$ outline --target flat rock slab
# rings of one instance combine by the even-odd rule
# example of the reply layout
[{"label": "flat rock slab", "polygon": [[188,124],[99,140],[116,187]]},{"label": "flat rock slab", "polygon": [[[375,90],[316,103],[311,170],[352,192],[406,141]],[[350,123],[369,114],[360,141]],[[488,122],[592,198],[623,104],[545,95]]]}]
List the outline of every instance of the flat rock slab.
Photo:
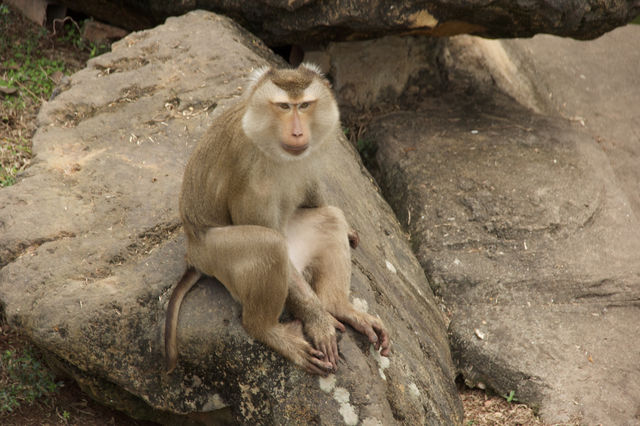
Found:
[{"label": "flat rock slab", "polygon": [[488,386],[507,396],[513,390],[517,399],[539,407],[544,420],[557,423],[577,418],[588,424],[634,424],[640,421],[640,246],[640,224],[601,147],[580,125],[559,117],[536,114],[496,91],[488,98],[471,89],[427,100],[415,111],[393,113],[375,121],[367,136],[377,143],[383,191],[411,235],[412,243],[432,288],[451,310],[450,337],[455,361],[469,384]]},{"label": "flat rock slab", "polygon": [[453,382],[454,376],[443,317],[398,224],[350,146],[343,140],[327,152],[327,182],[333,203],[343,208],[362,240],[353,254],[352,301],[384,319],[390,330],[393,347],[391,358],[380,358],[362,336],[349,329],[339,343],[345,361],[337,374],[323,380],[306,374],[247,336],[240,324],[240,308],[218,282],[202,281],[184,300],[178,331],[180,354],[178,369],[170,375],[164,373],[162,333],[169,294],[184,269],[184,244],[177,213],[178,193],[187,156],[214,116],[237,100],[252,68],[277,61],[261,42],[226,18],[207,12],[192,12],[152,30],[132,34],[113,46],[113,51],[90,61],[85,69],[73,75],[55,99],[43,105],[34,142],[35,161],[17,184],[0,192],[0,298],[6,317],[43,350],[50,361],[98,400],[136,416],[172,424],[192,421],[261,424],[394,424],[454,424],[462,422],[462,408]]},{"label": "flat rock slab", "polygon": [[585,42],[543,35],[524,40],[501,40],[500,44],[514,63],[522,61],[529,65],[522,68],[522,74],[531,81],[531,87],[535,88],[542,109],[558,114],[585,128],[599,144],[609,159],[616,177],[636,216],[640,216],[640,129],[640,51],[637,47],[640,42],[640,25],[629,25],[614,30],[596,40]]},{"label": "flat rock slab", "polygon": [[152,0],[60,0],[63,4],[94,17],[131,30],[137,30],[160,24],[167,16],[178,15],[197,8],[211,10],[232,17],[270,45],[281,46],[289,44],[310,45],[331,41],[360,40],[395,34],[425,34],[441,36],[470,33],[491,37],[528,37],[540,32],[585,39],[594,38],[618,26],[626,24],[640,13],[640,4],[635,0],[591,0],[578,2],[570,0],[534,0],[520,1],[504,0],[482,1],[454,0],[405,1],[386,0],[366,1],[343,0],[330,2],[311,0],[265,0],[248,2],[240,0],[208,0],[172,2]]}]

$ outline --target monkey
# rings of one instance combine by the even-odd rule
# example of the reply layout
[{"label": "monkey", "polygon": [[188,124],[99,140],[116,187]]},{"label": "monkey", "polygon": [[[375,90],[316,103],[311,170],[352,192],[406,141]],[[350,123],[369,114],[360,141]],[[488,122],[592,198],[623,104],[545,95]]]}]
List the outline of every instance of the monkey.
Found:
[{"label": "monkey", "polygon": [[[379,318],[356,309],[349,300],[351,269],[350,247],[358,244],[358,235],[349,228],[342,210],[327,204],[320,181],[321,174],[318,159],[324,152],[323,145],[338,141],[340,129],[339,110],[329,82],[316,65],[304,63],[295,68],[285,69],[265,67],[254,70],[242,100],[216,118],[190,156],[185,169],[179,203],[179,210],[186,238],[186,271],[172,292],[166,313],[165,332],[165,353],[168,373],[177,365],[177,326],[180,306],[185,295],[203,275],[215,277],[241,305],[243,327],[249,335],[271,348],[302,369],[312,374],[325,375],[337,371],[339,356],[336,331],[345,332],[345,322],[365,336],[383,356],[390,356],[390,336]],[[280,317],[285,308],[295,319],[281,323]]]}]

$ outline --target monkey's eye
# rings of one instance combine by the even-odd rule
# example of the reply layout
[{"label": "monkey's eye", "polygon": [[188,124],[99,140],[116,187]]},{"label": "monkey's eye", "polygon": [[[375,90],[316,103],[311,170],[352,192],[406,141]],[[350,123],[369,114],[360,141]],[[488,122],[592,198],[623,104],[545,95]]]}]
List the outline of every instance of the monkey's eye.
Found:
[{"label": "monkey's eye", "polygon": [[298,108],[301,109],[305,109],[309,107],[310,103],[308,102],[304,102],[300,104],[299,104]]},{"label": "monkey's eye", "polygon": [[277,105],[280,109],[284,110],[288,110],[290,109],[290,105],[287,103],[277,103]]}]

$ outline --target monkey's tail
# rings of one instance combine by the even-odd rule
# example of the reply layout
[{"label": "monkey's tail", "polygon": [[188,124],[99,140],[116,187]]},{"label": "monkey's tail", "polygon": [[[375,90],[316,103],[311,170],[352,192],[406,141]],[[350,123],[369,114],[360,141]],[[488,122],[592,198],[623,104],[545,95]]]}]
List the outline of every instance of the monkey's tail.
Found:
[{"label": "monkey's tail", "polygon": [[165,324],[165,350],[167,374],[171,373],[176,368],[178,354],[177,349],[177,330],[179,311],[182,301],[184,297],[200,278],[202,275],[198,270],[191,266],[188,266],[180,280],[173,291],[167,309]]}]

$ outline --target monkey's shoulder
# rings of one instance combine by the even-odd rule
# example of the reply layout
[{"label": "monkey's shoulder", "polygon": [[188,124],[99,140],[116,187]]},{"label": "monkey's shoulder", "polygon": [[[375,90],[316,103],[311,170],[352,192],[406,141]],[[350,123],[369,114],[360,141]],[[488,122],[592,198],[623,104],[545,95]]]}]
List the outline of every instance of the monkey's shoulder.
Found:
[{"label": "monkey's shoulder", "polygon": [[198,148],[202,150],[229,144],[238,139],[244,139],[245,136],[241,129],[240,123],[243,115],[243,109],[240,105],[236,105],[217,116],[212,122],[198,144]]}]

